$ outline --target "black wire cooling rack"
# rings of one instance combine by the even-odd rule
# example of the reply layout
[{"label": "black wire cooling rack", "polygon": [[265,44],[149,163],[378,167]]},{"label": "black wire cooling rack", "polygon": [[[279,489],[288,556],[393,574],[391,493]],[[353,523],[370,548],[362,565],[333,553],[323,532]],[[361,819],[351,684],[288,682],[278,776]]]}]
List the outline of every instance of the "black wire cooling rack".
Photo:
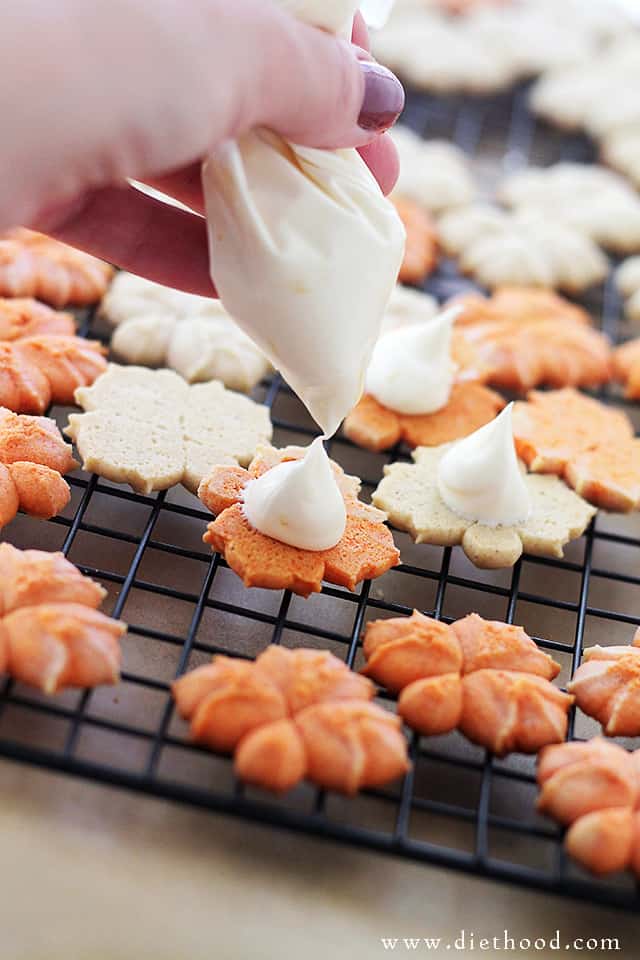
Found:
[{"label": "black wire cooling rack", "polygon": [[[413,545],[405,534],[395,534],[405,563],[353,594],[330,586],[306,601],[287,593],[245,589],[219,556],[210,554],[200,540],[210,515],[182,488],[146,498],[84,473],[71,476],[72,500],[66,513],[45,524],[20,515],[4,533],[17,546],[61,550],[83,570],[109,589],[106,611],[129,622],[121,685],[85,693],[67,692],[49,699],[8,680],[0,691],[0,756],[257,821],[526,886],[625,908],[638,908],[640,899],[629,876],[597,881],[579,870],[563,854],[561,830],[535,814],[535,760],[517,755],[500,761],[458,736],[410,739],[413,769],[397,786],[348,800],[304,785],[279,799],[235,782],[230,761],[213,755],[188,742],[185,725],[175,716],[169,690],[174,677],[220,653],[252,658],[269,643],[328,648],[354,668],[361,664],[360,635],[368,619],[411,613],[413,607],[450,621],[476,609],[481,615],[520,623],[562,663],[561,683],[570,678],[585,644],[627,642],[640,622],[640,525],[636,519],[600,515],[581,539],[570,545],[562,562],[525,556],[511,571],[477,571],[458,550]],[[409,95],[404,121],[428,137],[447,136],[467,151],[488,190],[502,173],[526,162],[547,163],[562,159],[593,160],[592,146],[582,138],[561,136],[538,124],[527,109],[525,89],[506,96],[466,101]],[[275,444],[307,443],[315,428],[299,402],[277,376],[257,389],[255,397],[270,406],[275,426]],[[365,496],[377,485],[384,463],[404,455],[401,449],[386,457],[359,450],[339,434],[330,452],[348,470],[364,478]],[[628,336],[611,279],[586,304],[615,341]],[[469,285],[447,261],[426,287],[442,299]],[[596,726],[579,714],[571,717],[570,736],[594,735]],[[89,313],[80,318],[82,334],[100,334],[99,321]],[[54,408],[53,414],[63,426],[67,411]],[[602,395],[611,402],[623,402],[614,391]],[[636,409],[626,404],[627,411],[638,421]]]}]

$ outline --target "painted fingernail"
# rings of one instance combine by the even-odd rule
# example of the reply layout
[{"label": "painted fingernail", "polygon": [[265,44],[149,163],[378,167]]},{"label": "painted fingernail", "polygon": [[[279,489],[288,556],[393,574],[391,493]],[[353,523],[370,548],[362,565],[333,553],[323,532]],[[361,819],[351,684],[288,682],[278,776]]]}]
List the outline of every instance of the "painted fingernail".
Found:
[{"label": "painted fingernail", "polygon": [[375,62],[361,61],[360,66],[363,72],[365,80],[365,92],[362,106],[358,121],[358,125],[364,130],[374,132],[383,132],[393,125],[404,108],[405,94],[402,85],[392,72]]}]

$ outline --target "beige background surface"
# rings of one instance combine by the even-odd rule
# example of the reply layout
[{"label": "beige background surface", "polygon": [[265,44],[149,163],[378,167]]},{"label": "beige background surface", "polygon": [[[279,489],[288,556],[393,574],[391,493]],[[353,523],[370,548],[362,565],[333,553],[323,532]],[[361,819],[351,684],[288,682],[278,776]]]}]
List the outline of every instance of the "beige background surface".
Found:
[{"label": "beige background surface", "polygon": [[[379,937],[440,937],[455,939],[463,925],[477,936],[496,936],[507,926],[514,937],[550,937],[558,927],[564,943],[576,937],[621,937],[620,957],[637,957],[637,917],[508,887],[313,840],[22,767],[3,761],[0,765],[0,829],[4,873],[0,912],[0,955],[7,960],[210,960],[280,958],[340,958],[361,960],[385,956]],[[424,948],[416,956],[506,956],[492,952],[428,951]],[[555,951],[538,951],[535,956],[558,957]],[[395,956],[412,955],[404,949]]]}]

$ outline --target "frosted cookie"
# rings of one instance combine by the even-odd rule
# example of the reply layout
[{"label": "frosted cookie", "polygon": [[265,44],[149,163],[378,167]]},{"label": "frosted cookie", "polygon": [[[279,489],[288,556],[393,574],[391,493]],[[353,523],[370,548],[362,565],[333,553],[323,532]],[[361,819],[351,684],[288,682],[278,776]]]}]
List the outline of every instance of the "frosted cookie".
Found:
[{"label": "frosted cookie", "polygon": [[51,403],[72,404],[75,390],[79,387],[90,384],[106,369],[105,350],[97,341],[90,341],[77,336],[41,335],[12,341],[0,342],[0,404],[16,412],[42,414]]},{"label": "frosted cookie", "polygon": [[111,345],[114,354],[131,363],[154,367],[170,367],[190,382],[218,380],[231,389],[249,391],[271,370],[270,364],[248,336],[241,331],[218,300],[192,295],[157,284],[121,271],[116,277],[102,300],[100,312],[114,328]]},{"label": "frosted cookie", "polygon": [[476,192],[476,187],[470,171],[469,164],[462,150],[447,141],[423,139],[407,127],[400,124],[393,128],[391,135],[398,150],[400,161],[399,178],[392,195],[393,200],[404,199],[413,201],[433,214],[439,214],[450,208],[465,205],[471,202]]},{"label": "frosted cookie", "polygon": [[114,273],[113,268],[92,256],[44,235],[24,228],[16,228],[0,234],[0,297],[32,297],[46,302],[56,307],[71,305],[82,306],[95,303],[102,297]]},{"label": "frosted cookie", "polygon": [[73,335],[75,331],[75,323],[73,315],[55,310],[33,299],[27,298],[18,298],[12,299],[0,298],[0,341],[13,341],[43,334],[64,335]]},{"label": "frosted cookie", "polygon": [[618,291],[625,301],[625,315],[631,322],[640,322],[640,255],[626,259],[615,271],[615,282]]},{"label": "frosted cookie", "polygon": [[406,242],[403,260],[398,277],[400,283],[409,283],[420,284],[436,268],[438,256],[438,245],[437,234],[434,222],[428,213],[418,204],[411,200],[399,197],[392,200],[406,231]]},{"label": "frosted cookie", "polygon": [[502,756],[513,751],[536,752],[545,745],[562,741],[566,735],[568,711],[574,699],[549,683],[560,670],[560,665],[541,651],[521,627],[484,620],[474,613],[448,626],[414,611],[413,616],[370,622],[366,627],[363,648],[367,662],[362,672],[398,695],[398,712],[408,725],[423,735],[439,735],[458,729],[471,740]]},{"label": "frosted cookie", "polygon": [[640,400],[640,337],[623,344],[615,349],[613,355],[613,370],[615,379],[624,385],[626,398]]},{"label": "frosted cookie", "polygon": [[537,809],[569,828],[565,837],[565,847],[570,856],[593,873],[601,875],[629,869],[640,877],[640,813],[636,809],[639,798],[640,750],[630,753],[619,746],[596,738],[587,742],[573,742],[546,747],[540,754],[537,777],[540,790]]},{"label": "frosted cookie", "polygon": [[[394,544],[391,532],[384,524],[387,515],[357,499],[361,482],[355,477],[347,476],[336,463],[331,465],[344,505],[345,518],[342,536],[335,546],[328,549],[302,549],[260,532],[248,520],[246,514],[248,485],[281,464],[303,460],[310,452],[298,447],[288,447],[280,450],[262,446],[247,471],[236,467],[216,467],[200,484],[198,496],[217,518],[208,528],[203,540],[222,554],[247,587],[260,587],[270,589],[289,589],[304,597],[321,590],[323,580],[352,589],[362,580],[380,576],[399,562],[399,553]],[[309,526],[314,526],[314,515],[308,517]]]},{"label": "frosted cookie", "polygon": [[451,303],[460,307],[462,312],[456,317],[456,327],[461,328],[480,361],[489,369],[488,382],[494,387],[514,392],[524,392],[535,386],[598,386],[609,381],[611,374],[611,348],[607,337],[591,328],[591,318],[586,311],[551,291],[525,287],[500,287],[489,299],[475,293],[455,298]]},{"label": "frosted cookie", "polygon": [[382,336],[375,347],[365,381],[365,395],[344,421],[343,432],[357,444],[371,450],[384,450],[402,440],[412,447],[438,445],[467,435],[493,418],[505,406],[502,398],[475,381],[484,379],[488,372],[462,334],[452,331],[457,308],[452,308],[427,321],[391,330]]},{"label": "frosted cookie", "polygon": [[37,518],[48,519],[58,514],[69,502],[70,490],[62,475],[74,469],[77,465],[72,456],[71,447],[64,442],[54,421],[44,417],[19,416],[0,406],[0,528],[12,520],[19,509]]},{"label": "frosted cookie", "polygon": [[381,335],[388,331],[432,319],[438,312],[440,308],[436,298],[422,291],[398,284],[393,291],[386,309],[381,330]]},{"label": "frosted cookie", "polygon": [[512,209],[531,212],[549,218],[552,223],[564,224],[579,231],[596,243],[619,254],[630,253],[640,249],[640,199],[628,183],[610,170],[592,165],[564,162],[545,168],[529,168],[515,173],[505,179],[499,189],[498,198]]},{"label": "frosted cookie", "polygon": [[545,477],[526,474],[516,458],[510,419],[511,404],[499,417],[468,437],[455,443],[433,448],[419,447],[413,453],[414,463],[395,463],[385,467],[385,475],[372,496],[373,504],[386,512],[392,525],[411,534],[415,542],[447,546],[461,545],[468,558],[479,567],[496,568],[512,566],[525,551],[535,555],[561,557],[563,545],[583,533],[596,511],[556,477]]},{"label": "frosted cookie", "polygon": [[7,673],[14,679],[52,694],[69,687],[91,687],[119,682],[120,640],[127,626],[102,614],[97,609],[106,593],[101,586],[80,573],[61,553],[47,553],[35,550],[21,551],[4,542],[0,547],[0,671]]},{"label": "frosted cookie", "polygon": [[601,722],[605,735],[613,737],[624,736],[635,737],[640,735],[640,630],[636,630],[631,646],[590,647],[584,651],[582,662],[568,686],[568,690],[575,696],[577,704],[583,712]]},{"label": "frosted cookie", "polygon": [[181,483],[194,492],[204,475],[217,463],[248,464],[258,444],[270,440],[272,430],[268,410],[245,397],[227,390],[217,381],[190,386],[172,370],[153,371],[142,367],[126,367],[110,364],[107,370],[91,387],[78,389],[74,400],[86,413],[70,415],[66,433],[75,442],[85,468],[118,483],[128,483],[136,490],[145,494]]},{"label": "frosted cookie", "polygon": [[519,455],[532,472],[550,474],[556,474],[587,500],[605,510],[628,512],[640,508],[640,440],[634,438],[634,430],[629,418],[621,411],[613,409],[570,388],[542,393],[532,390],[526,403],[515,403],[513,419],[515,444]]},{"label": "frosted cookie", "polygon": [[513,214],[488,205],[480,204],[449,212],[439,220],[438,227],[440,242],[445,250],[458,258],[460,268],[484,286],[491,288],[514,285],[556,288],[577,294],[604,280],[608,270],[607,259],[597,245],[581,231],[569,225],[553,222],[539,214]]},{"label": "frosted cookie", "polygon": [[190,724],[191,739],[219,752],[233,753],[235,772],[240,779],[275,792],[287,791],[306,778],[318,786],[351,795],[366,787],[379,786],[403,775],[410,767],[399,717],[371,703],[375,687],[327,651],[270,646],[253,663],[216,655],[211,663],[184,675],[173,684],[173,695],[180,713]]}]

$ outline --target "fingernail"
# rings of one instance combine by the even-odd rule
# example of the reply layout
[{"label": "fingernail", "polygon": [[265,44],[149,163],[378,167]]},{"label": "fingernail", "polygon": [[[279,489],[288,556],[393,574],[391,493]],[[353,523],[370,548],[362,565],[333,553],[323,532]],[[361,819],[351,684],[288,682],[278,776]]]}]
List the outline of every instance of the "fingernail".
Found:
[{"label": "fingernail", "polygon": [[393,125],[404,108],[405,94],[402,85],[392,72],[375,62],[361,61],[360,66],[363,72],[365,80],[365,92],[362,106],[358,121],[359,127],[367,131],[378,132],[383,132]]}]

